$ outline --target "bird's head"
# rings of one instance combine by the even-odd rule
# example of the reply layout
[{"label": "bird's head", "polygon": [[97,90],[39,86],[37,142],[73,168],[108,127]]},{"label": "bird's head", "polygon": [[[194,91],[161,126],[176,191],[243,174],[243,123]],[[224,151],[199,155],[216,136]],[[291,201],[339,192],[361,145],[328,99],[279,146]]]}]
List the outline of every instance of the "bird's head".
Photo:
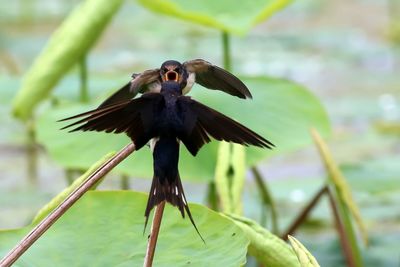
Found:
[{"label": "bird's head", "polygon": [[184,69],[181,63],[177,61],[173,60],[169,60],[164,62],[161,66],[160,71],[161,77],[163,82],[170,81],[174,81],[180,83],[181,83],[184,75]]}]

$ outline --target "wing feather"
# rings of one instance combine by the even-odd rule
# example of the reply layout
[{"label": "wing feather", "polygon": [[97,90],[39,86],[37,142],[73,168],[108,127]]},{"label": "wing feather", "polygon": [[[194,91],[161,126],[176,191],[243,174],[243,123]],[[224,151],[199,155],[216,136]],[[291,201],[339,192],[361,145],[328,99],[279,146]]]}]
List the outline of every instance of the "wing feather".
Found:
[{"label": "wing feather", "polygon": [[153,115],[154,105],[158,105],[163,98],[160,94],[150,93],[139,98],[108,106],[83,113],[61,120],[62,121],[79,118],[81,119],[62,128],[62,129],[74,127],[70,132],[79,131],[103,131],[109,133],[120,133],[125,132],[135,144],[138,150],[149,141],[153,136],[153,128],[154,113]]},{"label": "wing feather", "polygon": [[248,128],[219,112],[196,101],[188,97],[183,96],[179,98],[178,103],[180,105],[183,112],[184,122],[184,127],[179,137],[191,153],[191,154],[196,155],[200,148],[205,144],[211,141],[210,136],[217,140],[237,143],[247,146],[251,145],[270,149],[274,146],[271,142]]},{"label": "wing feather", "polygon": [[220,90],[232,95],[236,96],[240,98],[253,98],[249,90],[243,82],[235,76],[229,72],[223,69],[204,60],[200,59],[196,59],[182,63],[189,73],[195,73],[195,82],[209,89]]},{"label": "wing feather", "polygon": [[132,74],[132,80],[117,91],[101,103],[98,108],[101,108],[112,105],[132,99],[139,93],[144,93],[149,91],[149,88],[153,83],[158,82],[159,76],[159,69],[150,69],[152,70],[147,70],[141,73],[136,73]]}]

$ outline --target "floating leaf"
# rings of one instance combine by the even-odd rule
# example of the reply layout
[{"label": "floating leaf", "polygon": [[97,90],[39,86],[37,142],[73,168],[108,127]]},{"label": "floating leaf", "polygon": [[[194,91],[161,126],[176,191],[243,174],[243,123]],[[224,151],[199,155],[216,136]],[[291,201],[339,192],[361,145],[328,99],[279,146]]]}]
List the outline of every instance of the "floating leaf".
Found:
[{"label": "floating leaf", "polygon": [[398,179],[400,171],[400,165],[397,163],[400,162],[400,155],[388,155],[386,156],[380,156],[379,158],[375,159],[364,160],[355,164],[347,165],[341,165],[340,168],[353,190],[365,192],[372,194],[379,194],[400,191],[400,184]]},{"label": "floating leaf", "polygon": [[[37,224],[52,211],[69,195],[77,188],[95,171],[110,159],[115,153],[109,153],[100,160],[94,164],[82,175],[74,181],[71,185],[66,188],[56,196],[47,204],[39,211],[33,220],[33,224]],[[99,186],[97,184],[95,187]]]},{"label": "floating leaf", "polygon": [[288,244],[278,237],[271,233],[267,230],[255,222],[249,219],[235,215],[226,215],[233,220],[245,233],[250,240],[250,244],[248,250],[249,254],[255,257],[259,263],[269,267],[298,267],[299,265],[298,259],[297,259],[295,254]]},{"label": "floating leaf", "polygon": [[295,238],[294,237],[289,235],[288,238],[293,249],[294,250],[301,265],[301,267],[320,267],[320,266],[312,254]]},{"label": "floating leaf", "polygon": [[[144,215],[147,198],[145,194],[128,191],[90,191],[80,200],[56,223],[16,262],[14,266],[52,266],[142,266],[146,249],[147,235],[143,235]],[[188,219],[182,219],[178,209],[170,205],[166,206],[159,236],[154,262],[154,266],[205,266],[211,264],[215,266],[235,267],[243,265],[246,260],[247,247],[249,242],[241,229],[234,223],[225,217],[202,206],[190,204],[191,210],[199,230],[206,241],[206,245],[202,242]],[[26,234],[32,226],[16,230],[0,231],[0,258]]]},{"label": "floating leaf", "polygon": [[369,243],[368,242],[368,236],[366,228],[361,216],[359,209],[355,201],[353,200],[350,187],[341,172],[334,160],[330,151],[328,147],[322,138],[316,130],[312,129],[311,133],[318,148],[328,173],[330,181],[334,186],[338,196],[343,203],[346,207],[351,213],[354,219],[357,224],[365,244]]},{"label": "floating leaf", "polygon": [[23,79],[21,88],[15,98],[13,105],[13,112],[19,119],[27,120],[38,103],[47,97],[57,83],[73,65],[80,61],[97,40],[112,17],[122,4],[123,0],[116,0],[112,1],[104,0],[86,0],[73,11],[51,37],[45,48],[37,58]]},{"label": "floating leaf", "polygon": [[211,0],[195,1],[173,0],[138,0],[142,5],[155,12],[179,18],[191,22],[211,27],[236,34],[244,34],[257,24],[271,16],[291,2],[290,0],[254,0],[250,1],[228,0],[221,0],[217,1]]},{"label": "floating leaf", "polygon": [[[192,90],[193,98],[222,112],[242,123],[273,142],[277,146],[273,150],[256,148],[247,148],[246,159],[247,166],[251,166],[272,155],[294,150],[311,143],[309,128],[314,125],[325,135],[329,133],[330,129],[327,115],[317,98],[304,88],[294,83],[285,80],[266,78],[247,78],[243,79],[253,93],[254,99],[245,101],[216,91],[206,90],[197,86]],[[65,167],[76,169],[87,169],[99,156],[104,155],[110,151],[117,151],[131,141],[125,134],[118,135],[94,132],[80,132],[70,133],[58,130],[65,124],[55,122],[59,119],[92,109],[98,105],[93,103],[89,105],[62,105],[46,110],[38,120],[37,127],[37,133],[38,141],[45,146],[53,159]],[[203,180],[212,180],[214,176],[218,146],[218,142],[213,142],[204,146],[196,157],[191,156],[182,145],[181,147],[180,168],[182,179]],[[145,147],[127,159],[117,167],[118,171],[137,177],[152,177],[152,159],[150,151]]]}]

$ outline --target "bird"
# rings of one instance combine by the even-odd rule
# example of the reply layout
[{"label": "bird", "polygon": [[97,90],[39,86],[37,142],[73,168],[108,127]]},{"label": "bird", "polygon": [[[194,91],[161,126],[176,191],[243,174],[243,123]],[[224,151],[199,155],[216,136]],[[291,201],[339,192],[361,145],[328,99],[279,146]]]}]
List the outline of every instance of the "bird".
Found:
[{"label": "bird", "polygon": [[161,88],[161,83],[167,81],[174,81],[180,84],[183,94],[187,94],[192,88],[195,82],[209,89],[220,90],[237,97],[242,98],[252,98],[250,91],[242,81],[229,72],[209,62],[202,59],[195,59],[181,63],[175,60],[168,60],[163,63],[160,68],[146,70],[141,73],[132,73],[132,80],[122,87],[103,102],[99,107],[103,107],[134,98],[139,93],[156,92],[160,92]]},{"label": "bird", "polygon": [[110,133],[126,133],[135,145],[136,150],[142,149],[151,139],[151,149],[153,157],[153,178],[145,211],[145,229],[152,209],[161,202],[165,201],[177,207],[184,219],[186,213],[199,236],[204,241],[195,223],[190,211],[183,188],[178,168],[180,142],[184,145],[191,154],[195,157],[202,146],[210,142],[212,138],[221,141],[233,142],[247,146],[251,145],[271,149],[274,145],[268,140],[238,122],[215,110],[183,94],[181,86],[176,80],[161,82],[161,89],[159,93],[146,93],[137,98],[131,99],[104,107],[99,107],[93,110],[60,120],[61,121],[78,120],[63,127],[60,129],[70,129],[70,132],[81,131],[102,131]]}]

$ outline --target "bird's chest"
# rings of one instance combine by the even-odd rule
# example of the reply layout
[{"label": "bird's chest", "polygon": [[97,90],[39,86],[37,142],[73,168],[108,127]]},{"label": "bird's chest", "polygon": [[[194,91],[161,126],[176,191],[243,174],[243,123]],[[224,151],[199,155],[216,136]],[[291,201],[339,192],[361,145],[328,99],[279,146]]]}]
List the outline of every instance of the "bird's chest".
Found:
[{"label": "bird's chest", "polygon": [[175,136],[177,132],[182,126],[182,114],[180,114],[178,104],[177,106],[176,99],[170,98],[166,98],[165,101],[165,105],[160,113],[157,124],[158,124],[158,130],[160,135],[171,136]]}]

